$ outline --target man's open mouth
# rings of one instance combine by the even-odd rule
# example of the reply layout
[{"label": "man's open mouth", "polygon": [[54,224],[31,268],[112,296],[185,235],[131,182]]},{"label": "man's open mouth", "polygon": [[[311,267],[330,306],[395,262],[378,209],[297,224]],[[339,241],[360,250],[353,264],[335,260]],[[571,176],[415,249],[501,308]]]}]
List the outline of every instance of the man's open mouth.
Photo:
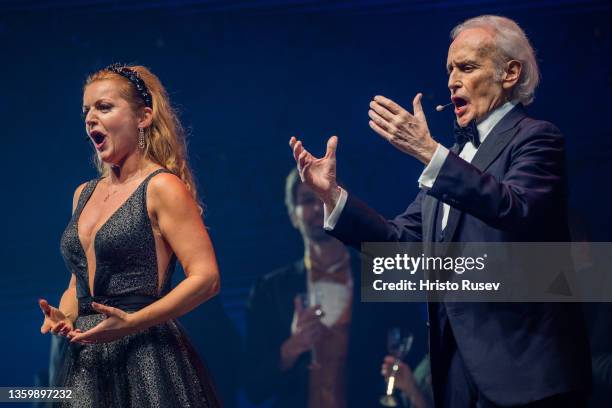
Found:
[{"label": "man's open mouth", "polygon": [[458,116],[460,116],[464,114],[467,108],[468,102],[467,100],[461,97],[452,97],[451,99],[455,107],[454,113]]}]

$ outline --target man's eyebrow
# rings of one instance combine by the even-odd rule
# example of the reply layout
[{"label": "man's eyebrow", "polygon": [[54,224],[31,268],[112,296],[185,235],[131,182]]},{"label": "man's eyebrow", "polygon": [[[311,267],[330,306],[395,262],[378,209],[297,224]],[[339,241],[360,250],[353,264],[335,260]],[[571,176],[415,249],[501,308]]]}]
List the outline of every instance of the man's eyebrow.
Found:
[{"label": "man's eyebrow", "polygon": [[460,60],[456,63],[459,65],[480,65],[476,60],[468,59],[463,59],[465,60]]},{"label": "man's eyebrow", "polygon": [[[472,65],[478,66],[480,65],[477,61],[469,59],[459,59],[454,62],[457,66]],[[451,71],[450,70],[452,63],[448,63],[446,66],[447,71]]]}]

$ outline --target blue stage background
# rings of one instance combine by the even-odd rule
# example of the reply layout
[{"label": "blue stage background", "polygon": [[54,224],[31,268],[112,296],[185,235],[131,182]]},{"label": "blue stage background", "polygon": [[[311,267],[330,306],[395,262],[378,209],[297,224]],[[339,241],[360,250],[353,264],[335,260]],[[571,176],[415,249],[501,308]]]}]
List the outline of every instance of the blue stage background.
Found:
[{"label": "blue stage background", "polygon": [[[214,372],[240,379],[240,373],[226,363],[239,356],[239,336],[244,332],[244,303],[253,282],[258,277],[301,256],[301,239],[288,222],[283,201],[284,177],[294,164],[287,142],[291,135],[298,135],[315,154],[322,154],[328,136],[339,135],[338,173],[348,189],[389,217],[399,212],[415,196],[422,165],[393,148],[368,128],[367,105],[374,95],[383,94],[410,108],[415,93],[424,92],[424,108],[434,138],[451,145],[452,112],[435,113],[434,106],[449,102],[445,66],[450,29],[465,18],[484,13],[502,14],[517,20],[531,38],[541,64],[542,82],[529,113],[555,123],[567,137],[572,208],[589,223],[594,240],[610,241],[612,219],[609,215],[612,136],[610,98],[612,75],[610,64],[610,6],[606,1],[454,1],[266,1],[258,2],[182,1],[130,2],[106,1],[0,1],[0,109],[4,169],[1,207],[3,219],[0,307],[2,318],[0,386],[28,386],[49,363],[49,337],[38,333],[42,318],[36,299],[43,296],[56,305],[70,278],[59,253],[59,238],[69,218],[74,188],[84,181],[96,177],[80,114],[83,82],[87,74],[115,61],[148,65],[164,82],[189,132],[190,156],[205,207],[205,216],[216,250],[223,278],[220,299],[229,319],[220,316],[221,305],[201,307],[182,320]],[[250,406],[241,396],[239,406]],[[232,387],[222,389],[229,397]]]}]

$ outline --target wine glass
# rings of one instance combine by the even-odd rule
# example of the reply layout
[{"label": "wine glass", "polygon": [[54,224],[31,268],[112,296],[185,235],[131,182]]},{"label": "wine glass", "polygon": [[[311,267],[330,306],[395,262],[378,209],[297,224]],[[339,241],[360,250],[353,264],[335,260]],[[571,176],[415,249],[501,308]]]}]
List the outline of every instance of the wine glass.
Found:
[{"label": "wine glass", "polygon": [[[320,307],[322,294],[317,290],[313,290],[307,292],[299,293],[298,296],[300,300],[304,310],[313,307],[318,307],[316,311],[316,315],[320,317],[322,314],[322,310]],[[313,344],[311,351],[311,360],[310,364],[308,368],[312,370],[321,367],[317,359],[316,350]]]},{"label": "wine glass", "polygon": [[388,331],[387,340],[387,349],[390,354],[395,357],[395,360],[387,383],[386,394],[381,397],[380,400],[381,405],[388,407],[397,407],[398,403],[396,399],[393,395],[393,391],[395,383],[396,375],[399,369],[399,364],[401,360],[403,360],[411,349],[414,338],[413,334],[405,331],[398,327],[394,327]]}]

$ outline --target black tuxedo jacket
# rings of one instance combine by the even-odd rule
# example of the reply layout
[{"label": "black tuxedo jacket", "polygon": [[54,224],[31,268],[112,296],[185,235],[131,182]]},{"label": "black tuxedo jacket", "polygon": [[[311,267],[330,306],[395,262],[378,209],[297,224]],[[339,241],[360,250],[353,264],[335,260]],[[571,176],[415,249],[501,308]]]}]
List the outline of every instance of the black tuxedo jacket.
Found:
[{"label": "black tuxedo jacket", "polygon": [[[422,189],[404,212],[392,220],[385,219],[351,194],[331,235],[358,249],[362,242],[422,242],[426,254],[430,255],[436,232],[436,210],[440,201],[451,205],[443,241],[464,242],[552,242],[569,241],[564,140],[558,129],[550,123],[529,118],[520,103],[498,122],[481,145],[470,164],[458,156],[459,146],[452,147],[431,189]],[[479,390],[490,400],[500,405],[523,404],[566,391],[588,388],[590,383],[590,359],[582,315],[576,304],[526,303],[445,303],[445,307],[458,349]],[[434,382],[443,375],[432,366]],[[440,340],[430,339],[430,347]],[[431,347],[432,359],[437,350]]]}]

